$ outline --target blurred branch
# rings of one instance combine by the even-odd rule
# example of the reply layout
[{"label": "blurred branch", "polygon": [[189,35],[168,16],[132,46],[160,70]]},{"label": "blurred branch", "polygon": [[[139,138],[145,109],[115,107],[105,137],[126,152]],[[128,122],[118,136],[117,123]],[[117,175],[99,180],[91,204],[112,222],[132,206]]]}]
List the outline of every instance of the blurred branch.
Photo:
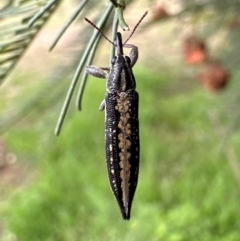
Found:
[{"label": "blurred branch", "polygon": [[41,18],[44,14],[45,13],[46,13],[55,5],[62,0],[52,0],[50,1],[38,12],[29,20],[28,26],[31,27],[32,27],[32,26],[37,20],[41,19]]},{"label": "blurred branch", "polygon": [[13,4],[14,0],[9,0],[0,10],[1,11],[2,11],[7,8]]},{"label": "blurred branch", "polygon": [[[19,6],[9,5],[4,10],[0,12],[0,17],[3,22],[0,28],[1,35],[0,44],[0,84],[2,84],[3,80],[7,77],[10,72],[15,66],[39,31],[44,25],[47,21],[51,15],[56,9],[59,3],[58,1],[53,5],[42,15],[40,19],[36,20],[35,27],[29,28],[27,23],[29,19],[31,19],[39,8],[39,2],[27,0],[19,2]],[[41,5],[43,2],[41,0]]]},{"label": "blurred branch", "polygon": [[81,12],[85,5],[88,1],[89,0],[83,0],[79,5],[78,7],[69,20],[65,25],[57,36],[55,40],[53,42],[49,49],[51,51],[56,45],[62,36],[72,23],[78,16]]},{"label": "blurred branch", "polygon": [[[92,48],[94,48],[95,41],[97,40],[100,33],[98,30],[94,29],[93,35],[92,36],[88,44],[80,61],[72,81],[71,83],[66,97],[58,120],[55,130],[55,134],[58,135],[60,134],[61,128],[65,118],[71,99],[73,94],[80,75],[87,59]],[[99,20],[97,25],[96,26],[100,29],[102,28],[107,19],[108,19],[109,15],[113,9],[113,5],[111,4],[110,4],[103,14],[102,13],[102,17]],[[76,98],[80,100],[83,98],[81,97],[82,93],[81,90],[79,93],[80,96]],[[84,82],[80,85],[84,87]],[[77,105],[81,106],[81,103]],[[86,77],[85,80],[83,81],[86,81]],[[91,64],[91,62],[88,63]]]}]

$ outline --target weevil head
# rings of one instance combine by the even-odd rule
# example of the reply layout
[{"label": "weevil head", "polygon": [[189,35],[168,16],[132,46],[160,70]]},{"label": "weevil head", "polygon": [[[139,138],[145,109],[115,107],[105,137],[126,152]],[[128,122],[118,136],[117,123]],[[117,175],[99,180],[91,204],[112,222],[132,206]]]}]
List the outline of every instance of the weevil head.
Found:
[{"label": "weevil head", "polygon": [[123,50],[122,37],[120,33],[117,33],[116,38],[116,44],[117,54],[116,56],[112,58],[111,65],[111,69],[109,73],[109,77],[107,83],[107,89],[109,92],[116,91],[124,92],[125,91],[136,88],[136,84],[134,76],[132,72],[131,63],[131,59],[127,56],[124,55]]}]

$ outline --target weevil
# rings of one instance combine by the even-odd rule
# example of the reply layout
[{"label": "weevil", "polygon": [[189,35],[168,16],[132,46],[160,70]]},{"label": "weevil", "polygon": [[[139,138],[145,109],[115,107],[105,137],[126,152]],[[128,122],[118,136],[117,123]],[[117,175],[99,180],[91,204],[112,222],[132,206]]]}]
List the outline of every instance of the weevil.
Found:
[{"label": "weevil", "polygon": [[[137,186],[139,169],[140,148],[138,110],[139,106],[139,96],[136,90],[136,83],[132,68],[135,64],[138,58],[138,48],[134,45],[123,43],[121,33],[116,33],[116,48],[117,52],[116,56],[112,58],[111,67],[107,73],[106,68],[102,68],[94,66],[86,66],[85,71],[91,75],[99,78],[103,78],[107,80],[106,86],[107,92],[104,99],[99,108],[100,111],[105,110],[105,138],[106,158],[108,174],[110,185],[121,211],[123,219],[128,220],[130,219],[131,206]],[[123,52],[123,47],[131,48],[128,56],[125,56]],[[147,13],[146,13],[139,22],[143,19]],[[137,25],[133,31],[136,29]]]}]

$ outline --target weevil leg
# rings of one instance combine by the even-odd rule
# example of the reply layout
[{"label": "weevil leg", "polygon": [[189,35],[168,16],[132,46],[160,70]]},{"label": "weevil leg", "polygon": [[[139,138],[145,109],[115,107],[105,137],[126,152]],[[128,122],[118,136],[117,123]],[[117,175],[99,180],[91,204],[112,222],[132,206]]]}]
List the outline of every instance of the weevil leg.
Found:
[{"label": "weevil leg", "polygon": [[103,71],[107,69],[105,68],[101,68],[94,66],[86,66],[85,69],[86,72],[91,75],[98,78],[102,78],[107,79],[108,77],[108,73],[105,71]]},{"label": "weevil leg", "polygon": [[101,103],[99,109],[99,111],[104,111],[105,109],[105,98]]},{"label": "weevil leg", "polygon": [[124,44],[123,46],[127,48],[131,48],[130,52],[129,52],[128,56],[131,60],[131,67],[133,67],[137,61],[138,57],[138,47],[134,45],[130,44]]}]

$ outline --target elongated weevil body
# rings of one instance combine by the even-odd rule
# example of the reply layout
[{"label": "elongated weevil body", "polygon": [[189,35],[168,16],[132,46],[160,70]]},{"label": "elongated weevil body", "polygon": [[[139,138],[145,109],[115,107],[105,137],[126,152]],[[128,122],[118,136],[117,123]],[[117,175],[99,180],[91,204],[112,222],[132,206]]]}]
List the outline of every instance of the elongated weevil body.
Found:
[{"label": "elongated weevil body", "polygon": [[139,161],[139,153],[140,149],[139,140],[138,105],[139,99],[138,94],[135,90],[136,84],[134,76],[132,72],[132,68],[138,57],[138,51],[137,47],[129,44],[125,46],[132,48],[128,56],[124,56],[123,51],[123,47],[121,33],[116,33],[116,43],[117,55],[112,60],[112,65],[108,74],[103,69],[93,66],[87,66],[85,69],[87,73],[100,78],[107,78],[107,92],[105,96],[105,99],[100,106],[101,111],[105,109],[105,130],[106,152],[108,175],[112,190],[117,200],[124,219],[130,219],[131,206],[136,188],[138,179]]},{"label": "elongated weevil body", "polygon": [[[138,58],[138,49],[136,46],[129,44],[122,44],[122,37],[120,33],[116,33],[116,45],[117,55],[112,58],[110,71],[108,73],[105,69],[94,66],[86,66],[85,69],[87,73],[96,77],[107,79],[106,88],[107,88],[107,92],[103,101],[100,106],[100,111],[105,110],[105,137],[106,157],[109,181],[111,188],[120,208],[124,220],[129,220],[130,218],[131,207],[137,185],[138,180],[140,147],[139,136],[138,106],[139,102],[139,97],[136,91],[136,84],[132,69]],[[125,56],[123,52],[123,47],[131,48],[128,56]],[[129,38],[130,38],[138,25],[147,14],[147,11],[137,24]],[[89,22],[93,25],[90,21],[86,19]]]}]

